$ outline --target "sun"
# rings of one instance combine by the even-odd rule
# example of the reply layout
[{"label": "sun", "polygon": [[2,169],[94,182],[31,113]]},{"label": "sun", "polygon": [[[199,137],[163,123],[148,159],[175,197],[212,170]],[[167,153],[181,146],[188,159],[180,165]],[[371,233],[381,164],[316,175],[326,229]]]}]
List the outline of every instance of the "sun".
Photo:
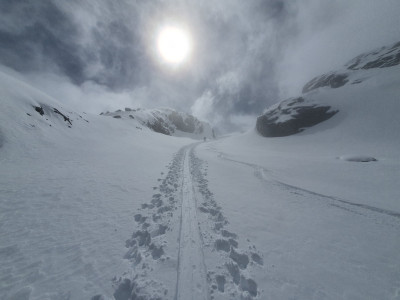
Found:
[{"label": "sun", "polygon": [[162,27],[157,37],[157,48],[160,55],[163,60],[168,63],[174,64],[178,64],[182,63],[188,59],[190,55],[192,48],[192,44],[191,40],[190,35],[187,31],[181,28],[172,26]]}]

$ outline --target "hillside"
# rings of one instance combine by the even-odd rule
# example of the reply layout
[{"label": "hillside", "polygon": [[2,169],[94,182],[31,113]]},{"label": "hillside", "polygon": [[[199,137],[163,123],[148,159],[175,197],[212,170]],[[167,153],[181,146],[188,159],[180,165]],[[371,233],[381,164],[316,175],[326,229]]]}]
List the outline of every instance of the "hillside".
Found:
[{"label": "hillside", "polygon": [[183,137],[184,136],[197,139],[209,138],[215,138],[214,131],[208,123],[201,121],[189,114],[175,111],[175,110],[167,108],[161,109],[150,109],[136,108],[138,109],[125,108],[125,111],[119,110],[112,112],[101,113],[101,115],[110,116],[117,119],[132,120],[136,120],[142,126],[147,127],[156,132],[168,135]]},{"label": "hillside", "polygon": [[352,70],[345,68],[347,83],[339,87],[319,86],[270,108],[261,120],[268,120],[266,128],[276,138],[265,138],[255,128],[246,133],[202,141],[172,135],[187,135],[202,139],[205,133],[212,134],[212,130],[190,116],[167,109],[130,109],[99,115],[89,114],[63,104],[22,80],[16,72],[0,71],[0,299],[41,300],[89,299],[93,300],[176,299],[255,300],[260,299],[397,299],[399,294],[400,262],[400,189],[400,126],[398,116],[400,88],[399,64],[390,67]]},{"label": "hillside", "polygon": [[[333,126],[339,126],[343,122],[353,122],[352,130],[358,132],[357,136],[365,138],[369,135],[366,128],[371,127],[369,131],[380,130],[380,135],[385,136],[387,140],[396,138],[400,127],[396,112],[400,108],[398,99],[399,93],[398,88],[399,84],[400,42],[358,56],[350,61],[341,69],[318,76],[307,83],[303,89],[303,94],[298,97],[287,99],[269,108],[258,118],[256,126],[259,133],[266,137],[278,137],[296,134],[327,120]],[[385,117],[381,119],[380,112],[384,113]],[[318,125],[314,129],[322,128]],[[376,135],[372,134],[371,139]]]}]

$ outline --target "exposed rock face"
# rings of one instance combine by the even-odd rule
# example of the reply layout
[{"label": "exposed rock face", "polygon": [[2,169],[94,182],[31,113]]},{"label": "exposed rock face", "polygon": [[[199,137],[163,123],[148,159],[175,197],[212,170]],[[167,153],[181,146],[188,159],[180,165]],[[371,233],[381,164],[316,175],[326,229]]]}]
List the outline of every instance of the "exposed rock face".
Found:
[{"label": "exposed rock face", "polygon": [[172,135],[173,132],[174,134],[174,128],[167,123],[164,119],[159,117],[155,117],[155,118],[146,122],[145,125],[149,128],[156,132],[167,135]]},{"label": "exposed rock face", "polygon": [[[395,66],[400,64],[400,42],[388,47],[383,47],[377,50],[360,55],[351,60],[345,65],[346,69],[340,72],[332,72],[315,77],[304,86],[302,92],[306,93],[320,87],[338,88],[348,83],[349,81],[348,77],[356,70],[365,70],[375,68],[383,68]],[[359,83],[363,80],[359,80],[351,83]]]},{"label": "exposed rock face", "polygon": [[330,118],[338,112],[333,110],[329,106],[307,105],[303,104],[305,100],[302,96],[298,98],[292,98],[282,102],[278,107],[270,109],[263,115],[257,118],[256,127],[258,132],[265,137],[280,137],[292,135],[303,131],[305,128],[313,126]]},{"label": "exposed rock face", "polygon": [[183,116],[177,112],[173,111],[168,115],[168,119],[175,125],[177,129],[181,131],[190,133],[194,133],[196,129],[197,129],[199,133],[202,133],[203,129],[203,127],[201,123],[195,117],[191,115],[187,115]]},{"label": "exposed rock face", "polygon": [[[55,116],[60,117],[65,122],[67,126],[71,128],[72,124],[73,125],[72,121],[73,121],[71,117],[60,111],[59,109],[44,104],[40,106],[35,106],[33,107],[36,112],[41,115],[41,116],[46,118],[46,120],[50,122],[50,118],[54,119]],[[83,116],[78,115],[80,119],[85,120],[83,121],[90,122],[86,120],[81,117]],[[28,113],[27,113],[30,117],[32,115]]]},{"label": "exposed rock face", "polygon": [[101,115],[110,116],[117,119],[127,119],[134,120],[156,132],[167,135],[184,136],[200,139],[207,138],[215,138],[213,130],[208,123],[203,122],[191,115],[186,113],[180,112],[170,109],[143,109],[139,108],[137,109],[125,108],[124,111],[119,110],[112,112],[101,113]]},{"label": "exposed rock face", "polygon": [[347,63],[344,68],[338,71],[334,71],[315,77],[304,86],[302,90],[304,96],[283,101],[278,105],[271,106],[262,116],[257,118],[256,128],[259,133],[266,137],[279,137],[291,135],[301,132],[307,128],[318,124],[333,117],[338,111],[332,108],[333,104],[320,101],[310,94],[306,94],[321,87],[330,88],[339,88],[349,84],[357,84],[369,79],[370,74],[364,70],[376,68],[383,68],[392,67],[400,64],[400,41],[396,44],[363,54],[356,57]]},{"label": "exposed rock face", "polygon": [[378,50],[374,51],[364,54],[360,55],[353,59],[345,65],[349,70],[369,69],[374,68],[382,68],[395,66],[400,64],[400,42],[399,42],[389,47],[383,47]]},{"label": "exposed rock face", "polygon": [[302,92],[306,93],[314,89],[321,87],[328,86],[332,88],[336,88],[340,87],[344,85],[348,82],[348,75],[346,74],[334,73],[329,73],[314,78],[303,87]]}]

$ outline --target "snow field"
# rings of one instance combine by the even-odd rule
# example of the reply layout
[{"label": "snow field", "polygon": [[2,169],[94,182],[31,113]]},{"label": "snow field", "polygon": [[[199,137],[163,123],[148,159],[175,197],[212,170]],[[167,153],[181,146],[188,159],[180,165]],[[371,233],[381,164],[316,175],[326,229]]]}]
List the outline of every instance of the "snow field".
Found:
[{"label": "snow field", "polygon": [[384,70],[365,71],[363,82],[338,89],[320,88],[307,94],[313,101],[326,102],[339,111],[334,117],[295,136],[270,139],[262,138],[254,131],[195,145],[191,139],[171,137],[151,132],[132,119],[123,120],[85,114],[66,107],[8,73],[0,72],[0,283],[0,299],[50,299],[184,299],[201,297],[207,299],[400,299],[400,191],[398,187],[400,172],[399,76],[399,66]]},{"label": "snow field", "polygon": [[[277,179],[273,169],[245,161],[232,160],[228,149],[223,146],[227,140],[203,144],[198,150],[200,158],[209,161],[209,186],[224,211],[224,215],[231,221],[230,228],[241,237],[249,238],[258,250],[264,261],[264,268],[254,268],[253,273],[259,284],[263,296],[267,299],[386,299],[395,298],[399,285],[399,273],[400,215],[353,205],[339,201],[335,198],[286,184],[284,177]],[[226,152],[220,154],[221,147]]]},{"label": "snow field", "polygon": [[260,296],[256,281],[249,277],[252,269],[255,264],[262,268],[262,258],[254,247],[248,250],[239,247],[236,234],[227,230],[228,220],[223,216],[221,208],[217,204],[208,188],[204,163],[196,157],[194,150],[196,144],[179,150],[169,165],[169,170],[165,177],[159,179],[160,185],[154,188],[156,192],[149,203],[143,203],[139,212],[135,216],[135,220],[141,228],[133,233],[131,238],[127,240],[126,245],[129,250],[124,257],[130,260],[134,268],[134,272],[121,277],[115,281],[117,288],[114,297],[118,300],[124,300],[137,297],[148,299],[228,299],[236,298],[253,299]]},{"label": "snow field", "polygon": [[[107,299],[112,299],[114,291],[112,278],[133,271],[129,261],[123,258],[126,252],[125,241],[132,233],[132,228],[136,228],[134,217],[142,202],[151,197],[159,173],[166,170],[166,166],[176,151],[191,140],[164,136],[144,130],[132,130],[131,124],[126,124],[99,116],[71,113],[73,109],[65,108],[51,98],[15,79],[2,74],[0,124],[3,140],[0,158],[0,299],[88,299],[101,293]],[[72,118],[72,128],[68,128],[64,120],[57,115],[42,116],[33,108],[38,105],[57,107]]]}]

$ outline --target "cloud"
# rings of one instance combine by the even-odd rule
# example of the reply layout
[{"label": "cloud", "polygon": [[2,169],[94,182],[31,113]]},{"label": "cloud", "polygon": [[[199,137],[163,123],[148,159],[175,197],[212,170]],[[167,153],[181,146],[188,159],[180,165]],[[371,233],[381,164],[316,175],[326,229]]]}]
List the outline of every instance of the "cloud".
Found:
[{"label": "cloud", "polygon": [[106,86],[98,84],[92,81],[85,81],[82,85],[78,86],[71,82],[68,78],[51,73],[29,73],[24,75],[23,80],[45,92],[52,97],[62,103],[67,104],[69,108],[96,114],[106,111],[114,111],[126,107],[142,107],[144,102],[148,97],[148,93],[145,88],[115,92]]},{"label": "cloud", "polygon": [[303,85],[314,77],[323,73],[340,68],[348,61],[354,57],[364,52],[400,41],[400,17],[400,1],[394,0],[372,1],[374,0],[330,1],[307,0],[301,2],[297,1],[291,8],[297,12],[291,21],[298,33],[287,41],[287,46],[283,48],[283,59],[277,63],[277,76],[280,87],[281,98],[300,94]]},{"label": "cloud", "polygon": [[[149,107],[171,107],[186,111],[191,111],[201,118],[210,120],[228,132],[252,123],[247,121],[262,113],[265,108],[285,97],[298,94],[303,84],[314,76],[338,67],[359,53],[400,39],[398,35],[400,9],[398,0],[374,0],[332,1],[304,0],[285,1],[281,0],[255,0],[251,1],[231,0],[186,0],[139,0],[135,1],[125,0],[114,1],[104,0],[56,0],[52,1],[6,0],[0,2],[0,62],[22,73],[32,82],[63,102],[98,112],[127,105]],[[171,68],[160,61],[155,44],[156,34],[161,26],[172,23],[184,25],[193,35],[194,49],[190,63],[178,68]]]}]

